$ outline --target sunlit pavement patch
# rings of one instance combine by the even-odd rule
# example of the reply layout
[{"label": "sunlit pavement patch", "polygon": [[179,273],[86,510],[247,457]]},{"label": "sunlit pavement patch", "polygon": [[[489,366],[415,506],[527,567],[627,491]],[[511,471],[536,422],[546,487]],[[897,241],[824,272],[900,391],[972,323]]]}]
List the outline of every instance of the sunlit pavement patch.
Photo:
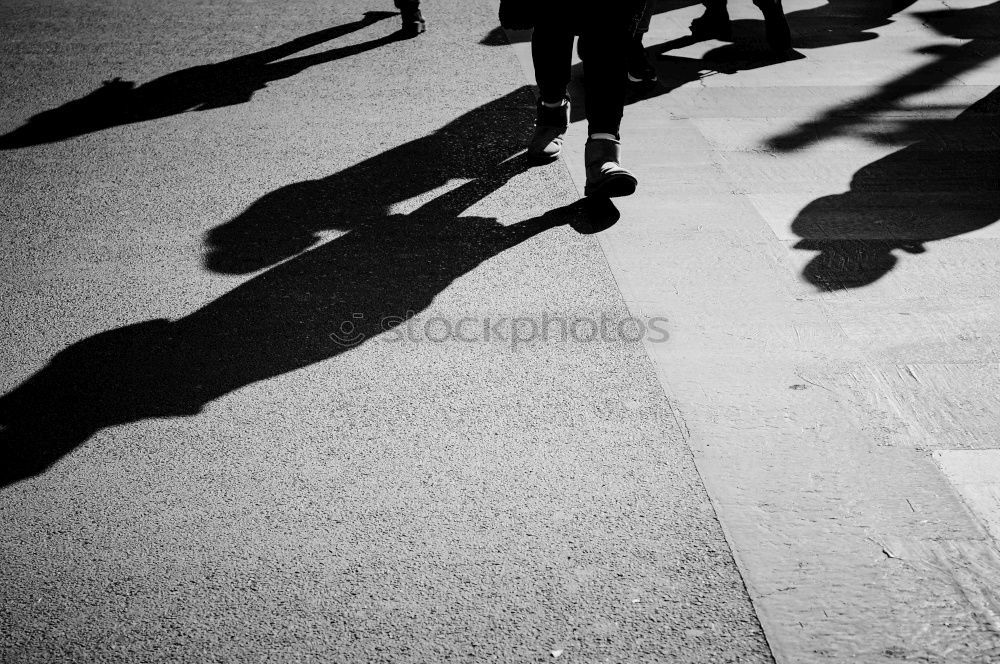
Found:
[{"label": "sunlit pavement patch", "polygon": [[994,539],[1000,542],[1000,448],[990,450],[942,450],[934,453],[934,457],[948,479],[971,510]]}]

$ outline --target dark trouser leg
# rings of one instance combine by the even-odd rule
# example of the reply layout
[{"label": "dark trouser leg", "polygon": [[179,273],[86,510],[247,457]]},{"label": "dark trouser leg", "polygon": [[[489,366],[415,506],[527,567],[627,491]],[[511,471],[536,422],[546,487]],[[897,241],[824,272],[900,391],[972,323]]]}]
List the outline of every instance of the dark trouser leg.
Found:
[{"label": "dark trouser leg", "polygon": [[569,108],[563,102],[567,96],[567,89],[571,74],[573,33],[563,20],[541,20],[536,23],[532,37],[532,55],[540,100],[538,105],[535,130],[527,150],[529,158],[533,160],[549,160],[557,158],[560,154],[569,119]]},{"label": "dark trouser leg", "polygon": [[764,17],[767,41],[773,50],[782,51],[791,48],[791,33],[782,8],[781,0],[753,0],[753,4],[757,6],[762,12]]},{"label": "dark trouser leg", "polygon": [[706,10],[706,14],[711,14],[716,15],[727,14],[727,0],[704,0],[703,4]]},{"label": "dark trouser leg", "polygon": [[618,136],[626,97],[627,77],[627,58],[631,37],[627,17],[601,15],[588,18],[583,27],[583,36],[587,44],[587,58],[584,68],[585,99],[589,134],[606,133]]},{"label": "dark trouser leg", "polygon": [[631,195],[638,185],[635,176],[621,166],[619,135],[626,95],[628,55],[643,5],[643,0],[618,0],[614,3],[588,2],[581,26],[582,36],[586,43],[586,58],[584,66],[584,79],[589,138],[584,151],[586,174],[584,194],[591,197],[606,198]]},{"label": "dark trouser leg", "polygon": [[653,0],[649,0],[646,4],[639,21],[636,31],[638,37],[648,32],[650,27],[653,8]]},{"label": "dark trouser leg", "polygon": [[705,11],[701,16],[693,20],[690,26],[691,32],[693,36],[704,39],[713,38],[727,40],[732,40],[732,30],[729,19],[726,0],[703,0]]},{"label": "dark trouser leg", "polygon": [[567,26],[547,21],[538,23],[534,30],[531,43],[533,63],[541,101],[548,103],[557,103],[565,98],[571,74],[573,34]]}]

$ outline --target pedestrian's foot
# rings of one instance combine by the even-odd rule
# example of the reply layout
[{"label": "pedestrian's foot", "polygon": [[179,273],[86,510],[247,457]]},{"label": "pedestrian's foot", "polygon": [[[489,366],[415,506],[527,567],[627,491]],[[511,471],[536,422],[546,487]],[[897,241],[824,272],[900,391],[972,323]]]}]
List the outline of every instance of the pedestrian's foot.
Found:
[{"label": "pedestrian's foot", "polygon": [[649,84],[657,81],[657,72],[655,68],[648,60],[645,49],[643,48],[641,35],[633,39],[629,46],[628,57],[628,78],[631,83],[642,84]]},{"label": "pedestrian's foot", "polygon": [[690,26],[690,31],[693,36],[702,39],[707,39],[732,40],[732,28],[727,10],[724,9],[720,10],[708,10],[701,16],[693,20]]},{"label": "pedestrian's foot", "polygon": [[620,164],[620,144],[618,140],[603,138],[589,138],[586,144],[585,150],[586,182],[584,192],[585,196],[599,198],[611,198],[631,195],[636,189],[638,183],[637,178]]},{"label": "pedestrian's foot", "polygon": [[544,105],[540,99],[538,103],[535,129],[527,149],[527,157],[534,161],[550,161],[558,158],[561,152],[564,138],[569,122],[569,99],[564,99],[560,106],[553,107]]},{"label": "pedestrian's foot", "polygon": [[426,24],[419,9],[404,9],[401,13],[401,21],[402,23],[401,30],[404,36],[409,37],[414,37],[426,31]]}]

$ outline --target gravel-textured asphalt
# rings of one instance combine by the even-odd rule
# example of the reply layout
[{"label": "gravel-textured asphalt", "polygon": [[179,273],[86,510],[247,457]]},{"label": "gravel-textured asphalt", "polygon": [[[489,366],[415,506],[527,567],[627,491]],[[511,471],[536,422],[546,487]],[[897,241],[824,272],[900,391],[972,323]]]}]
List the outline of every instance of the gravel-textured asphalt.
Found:
[{"label": "gravel-textured asphalt", "polygon": [[[0,6],[0,240],[5,258],[0,267],[0,547],[0,659],[6,662],[509,661],[769,662],[770,654],[676,416],[634,331],[593,229],[614,219],[614,210],[585,208],[562,163],[529,169],[518,155],[530,130],[534,97],[512,52],[496,32],[495,2],[452,0],[427,2],[429,31],[415,40],[398,40],[396,17],[390,3],[204,0],[163,3],[9,0]],[[591,329],[604,320],[610,333],[594,339]]]}]

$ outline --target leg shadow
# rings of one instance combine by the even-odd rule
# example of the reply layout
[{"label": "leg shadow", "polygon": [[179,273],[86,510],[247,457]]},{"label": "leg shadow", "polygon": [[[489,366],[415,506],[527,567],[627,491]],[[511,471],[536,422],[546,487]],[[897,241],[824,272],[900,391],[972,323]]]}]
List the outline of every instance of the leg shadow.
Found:
[{"label": "leg shadow", "polygon": [[352,46],[328,50],[315,55],[284,59],[291,55],[372,25],[388,17],[397,16],[396,12],[368,11],[358,21],[316,32],[259,52],[212,64],[198,66],[171,73],[141,85],[115,78],[83,97],[34,116],[24,125],[0,137],[0,149],[13,149],[59,141],[123,125],[151,120],[188,112],[207,110],[246,103],[269,82],[292,76],[312,66],[352,56],[397,41],[404,36],[399,32]]}]

